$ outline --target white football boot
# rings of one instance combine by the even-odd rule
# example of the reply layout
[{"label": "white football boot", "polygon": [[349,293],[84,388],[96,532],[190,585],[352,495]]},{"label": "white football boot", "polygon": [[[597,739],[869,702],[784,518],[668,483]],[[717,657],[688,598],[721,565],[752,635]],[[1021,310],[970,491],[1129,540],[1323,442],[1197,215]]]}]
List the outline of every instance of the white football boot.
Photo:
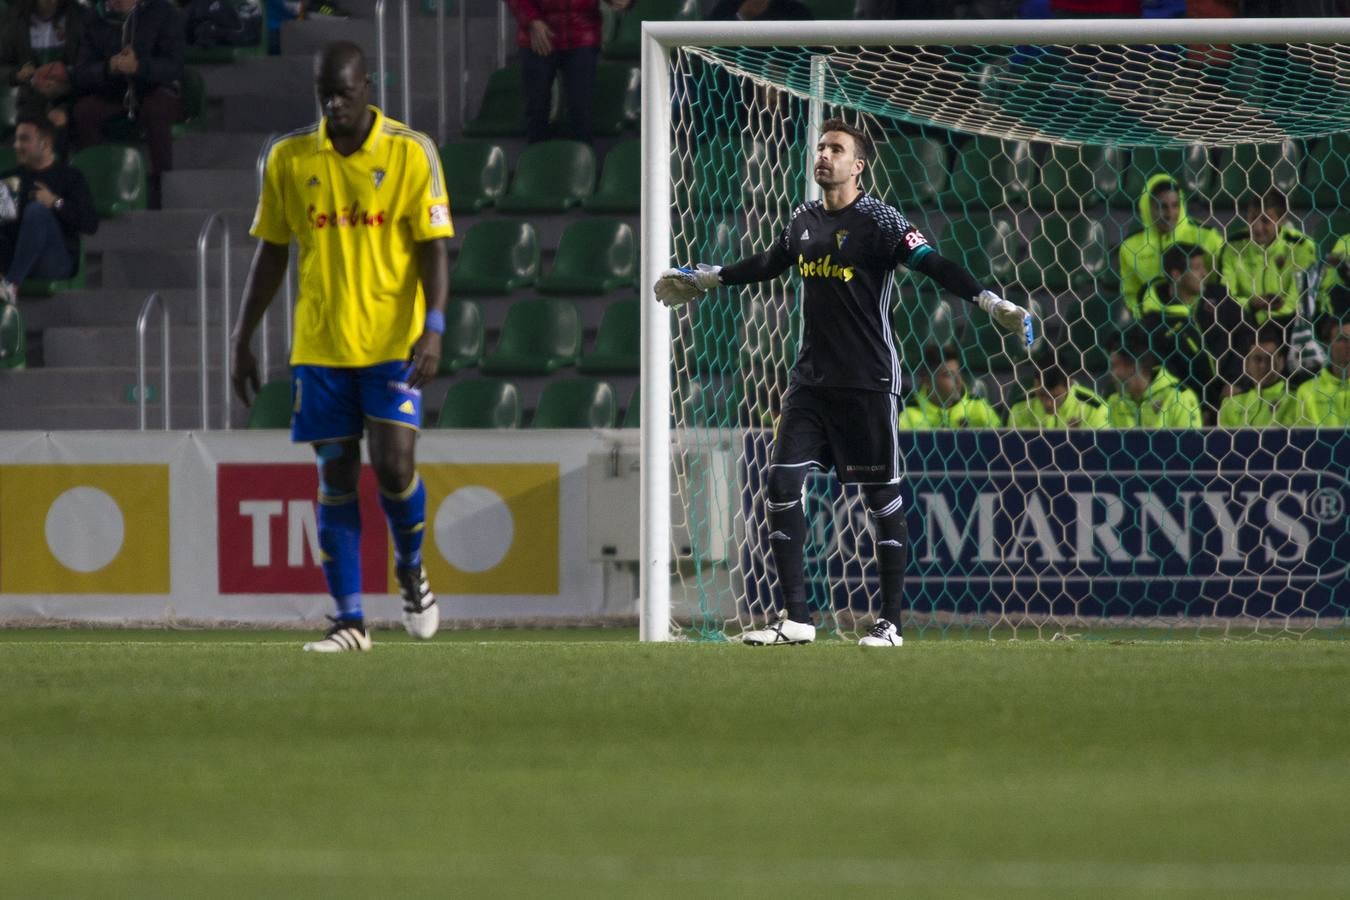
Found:
[{"label": "white football boot", "polygon": [[742,636],[742,643],[753,646],[782,646],[807,644],[815,641],[816,629],[813,624],[796,622],[788,619],[785,612],[780,612],[778,620],[767,628],[745,632]]},{"label": "white football boot", "polygon": [[868,633],[859,640],[859,646],[866,647],[901,647],[903,643],[903,637],[896,626],[885,619],[878,619],[871,628]]},{"label": "white football boot", "polygon": [[310,652],[331,653],[353,651],[369,651],[373,643],[362,625],[334,619],[333,624],[321,640],[305,643],[302,650]]},{"label": "white football boot", "polygon": [[430,587],[425,567],[417,568],[399,568],[396,573],[404,603],[402,620],[408,634],[419,640],[428,640],[436,634],[440,623],[439,608]]}]

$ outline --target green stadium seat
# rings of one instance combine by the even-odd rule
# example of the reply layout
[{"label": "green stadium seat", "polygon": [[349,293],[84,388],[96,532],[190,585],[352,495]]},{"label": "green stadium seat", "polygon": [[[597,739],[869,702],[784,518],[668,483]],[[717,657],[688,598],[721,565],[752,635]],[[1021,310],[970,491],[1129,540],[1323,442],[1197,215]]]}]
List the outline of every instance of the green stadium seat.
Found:
[{"label": "green stadium seat", "polygon": [[684,426],[704,428],[723,428],[735,426],[740,418],[741,402],[743,395],[743,378],[715,379],[704,382],[695,380],[687,383],[678,412]]},{"label": "green stadium seat", "polygon": [[0,172],[8,171],[17,168],[17,155],[11,143],[0,146]]},{"label": "green stadium seat", "polygon": [[437,374],[452,374],[462,369],[477,367],[482,359],[484,347],[484,330],[481,311],[476,302],[456,299],[448,303],[445,312],[445,330],[442,335],[440,360]]},{"label": "green stadium seat", "polygon": [[697,0],[641,0],[622,13],[613,13],[606,4],[601,6],[605,17],[602,51],[606,58],[634,60],[638,59],[640,50],[641,26],[643,21],[672,20],[696,20],[702,17]]},{"label": "green stadium seat", "polygon": [[640,371],[641,357],[641,313],[639,299],[614,301],[606,308],[597,333],[593,350],[583,356],[578,364],[578,371],[589,374],[626,373],[636,374]]},{"label": "green stadium seat", "polygon": [[641,385],[637,385],[633,390],[628,404],[625,409],[621,425],[622,428],[629,429],[641,428]]},{"label": "green stadium seat", "polygon": [[641,142],[636,138],[616,145],[606,155],[596,192],[583,200],[583,207],[589,211],[604,213],[636,213],[640,212],[641,186]]},{"label": "green stadium seat", "polygon": [[17,306],[12,304],[0,303],[0,370],[22,369],[26,367],[26,335],[23,319]]},{"label": "green stadium seat", "polygon": [[1053,214],[1042,218],[1040,229],[1029,242],[1029,257],[1017,266],[1017,281],[1026,292],[1041,289],[1055,292],[1087,286],[1106,271],[1107,263],[1104,230],[1099,219],[1087,216],[1067,217]]},{"label": "green stadium seat", "polygon": [[452,290],[458,296],[506,295],[517,289],[533,284],[539,272],[540,252],[534,227],[528,222],[504,219],[495,219],[476,223],[465,235],[451,279]]},{"label": "green stadium seat", "polygon": [[512,382],[494,378],[478,378],[456,382],[450,386],[442,403],[435,427],[442,428],[514,429],[520,426],[522,416],[518,389]]},{"label": "green stadium seat", "polygon": [[1102,205],[1107,198],[1115,194],[1118,188],[1119,151],[1093,146],[1051,146],[1039,167],[1039,175],[1031,192],[1031,203],[1037,209],[1070,212],[1090,209]]},{"label": "green stadium seat", "polygon": [[548,383],[541,394],[532,423],[532,428],[613,428],[616,421],[616,408],[612,387],[604,381],[587,378],[558,378]]},{"label": "green stadium seat", "polygon": [[509,171],[504,150],[497,144],[489,141],[468,140],[449,143],[440,149],[440,156],[453,212],[476,212],[493,205],[505,192],[508,183]]},{"label": "green stadium seat", "polygon": [[81,239],[78,256],[76,273],[72,277],[65,279],[53,279],[29,278],[22,285],[20,289],[20,295],[27,298],[48,297],[64,291],[84,289],[87,283],[87,262],[83,245],[83,239]]},{"label": "green stadium seat", "polygon": [[844,21],[853,19],[856,4],[854,0],[801,0],[805,5],[815,20],[835,20]]},{"label": "green stadium seat", "polygon": [[1149,178],[1160,173],[1168,173],[1179,180],[1191,198],[1208,200],[1214,188],[1214,169],[1210,164],[1206,148],[1198,144],[1182,147],[1159,148],[1151,147],[1136,147],[1130,153],[1129,163],[1120,174],[1120,191],[1110,200],[1113,207],[1135,210]]},{"label": "green stadium seat", "polygon": [[525,110],[521,70],[517,64],[494,70],[489,77],[477,116],[465,124],[462,135],[467,138],[506,137],[523,137],[525,132]]},{"label": "green stadium seat", "polygon": [[637,246],[632,227],[617,219],[595,218],[576,221],[567,227],[561,238],[552,269],[537,280],[537,288],[541,293],[573,295],[600,294],[621,288],[636,287],[637,269]]},{"label": "green stadium seat", "polygon": [[1287,194],[1294,194],[1299,182],[1299,146],[1294,140],[1286,140],[1280,143],[1256,145],[1251,144],[1239,145],[1222,151],[1220,159],[1220,184],[1217,196],[1211,199],[1218,205],[1238,204],[1248,194],[1264,194],[1273,187]]},{"label": "green stadium seat", "polygon": [[508,191],[497,201],[498,208],[504,212],[561,212],[578,205],[595,190],[596,164],[594,150],[585,143],[568,140],[550,140],[529,145],[520,156]]},{"label": "green stadium seat", "polygon": [[292,385],[290,379],[271,381],[263,385],[250,407],[246,427],[253,429],[282,429],[290,427],[294,404],[293,400]]},{"label": "green stadium seat", "polygon": [[893,135],[876,144],[876,161],[878,169],[872,181],[878,193],[889,203],[902,209],[908,209],[932,204],[946,185],[947,175],[944,144],[934,139]]},{"label": "green stadium seat", "polygon": [[948,187],[940,197],[944,207],[963,213],[979,209],[1020,205],[1025,199],[1034,174],[1034,167],[1029,144],[980,135],[962,144],[952,167]]},{"label": "green stadium seat", "polygon": [[486,375],[512,374],[549,374],[563,368],[575,365],[579,354],[582,332],[578,310],[569,300],[536,300],[517,301],[509,309],[500,334],[497,347],[482,361],[481,370]]},{"label": "green stadium seat", "polygon": [[978,280],[1006,283],[1014,279],[1018,259],[1024,249],[1024,240],[1012,221],[983,214],[975,214],[970,216],[958,216],[951,221],[938,246],[946,256],[962,262]]},{"label": "green stadium seat", "polygon": [[1315,207],[1325,211],[1330,211],[1342,205],[1350,189],[1350,134],[1336,133],[1312,146],[1304,167],[1303,185],[1291,198],[1299,208]]},{"label": "green stadium seat", "polygon": [[641,105],[640,68],[631,65],[611,62],[601,62],[597,67],[592,110],[594,132],[598,135],[617,135],[637,126]]},{"label": "green stadium seat", "polygon": [[145,158],[137,147],[112,143],[95,145],[72,153],[71,164],[82,172],[89,183],[99,217],[104,219],[116,217],[126,212],[145,208],[147,197],[147,174]]}]

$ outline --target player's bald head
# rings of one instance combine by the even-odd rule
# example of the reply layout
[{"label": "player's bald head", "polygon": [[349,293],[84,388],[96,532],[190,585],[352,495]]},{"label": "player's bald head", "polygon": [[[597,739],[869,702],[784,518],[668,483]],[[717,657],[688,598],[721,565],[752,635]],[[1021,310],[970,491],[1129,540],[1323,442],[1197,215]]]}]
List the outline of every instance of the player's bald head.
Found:
[{"label": "player's bald head", "polygon": [[367,77],[367,66],[364,52],[358,44],[348,41],[335,41],[327,44],[314,55],[315,75],[318,80],[338,81],[353,78],[358,81],[364,81]]}]

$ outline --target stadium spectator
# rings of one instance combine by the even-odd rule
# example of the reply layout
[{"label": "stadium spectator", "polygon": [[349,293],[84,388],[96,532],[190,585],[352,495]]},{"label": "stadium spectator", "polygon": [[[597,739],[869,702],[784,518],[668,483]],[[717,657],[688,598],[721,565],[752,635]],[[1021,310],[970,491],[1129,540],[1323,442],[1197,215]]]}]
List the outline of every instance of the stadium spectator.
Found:
[{"label": "stadium spectator", "polygon": [[942,348],[931,345],[925,348],[923,369],[915,395],[899,415],[898,422],[901,429],[970,428],[999,427],[1002,423],[999,414],[986,400],[970,396],[966,391],[958,351],[952,346]]},{"label": "stadium spectator", "polygon": [[798,0],[719,0],[707,16],[708,20],[734,21],[777,20],[810,20],[814,18],[809,9]]},{"label": "stadium spectator", "polygon": [[1119,247],[1119,267],[1123,299],[1127,308],[1137,321],[1143,315],[1138,306],[1142,288],[1150,281],[1163,276],[1162,255],[1174,243],[1186,243],[1202,247],[1207,253],[1211,262],[1217,259],[1223,246],[1223,237],[1218,231],[1196,224],[1187,214],[1185,193],[1178,181],[1168,174],[1155,174],[1148,179],[1138,202],[1138,213],[1144,229],[1127,237]]},{"label": "stadium spectator", "polygon": [[1197,428],[1201,426],[1200,405],[1195,393],[1182,385],[1160,362],[1149,347],[1147,335],[1132,331],[1111,354],[1111,373],[1119,388],[1107,401],[1110,426],[1116,428]]},{"label": "stadium spectator", "polygon": [[75,63],[83,21],[82,9],[74,0],[22,0],[6,13],[0,29],[0,67],[4,83],[17,87],[16,109],[19,117],[46,116],[61,130],[68,124],[72,90],[70,71]]},{"label": "stadium spectator", "polygon": [[1176,243],[1163,252],[1163,276],[1148,283],[1141,292],[1138,304],[1143,332],[1149,336],[1152,349],[1169,371],[1205,401],[1204,411],[1207,424],[1213,424],[1218,413],[1223,391],[1241,377],[1246,342],[1242,342],[1243,309],[1229,295],[1225,286],[1214,278],[1207,251],[1195,244]]},{"label": "stadium spectator", "polygon": [[1007,425],[1014,428],[1055,429],[1084,428],[1104,428],[1109,426],[1106,401],[1090,389],[1073,382],[1056,362],[1041,368],[1036,385],[1028,391],[1025,399],[1011,407]]},{"label": "stadium spectator", "polygon": [[1223,400],[1218,422],[1224,428],[1256,427],[1273,425],[1290,426],[1296,422],[1297,405],[1285,379],[1287,355],[1283,331],[1278,325],[1270,324],[1263,328],[1252,343],[1244,358],[1244,381],[1236,386],[1233,395]]},{"label": "stadium spectator", "polygon": [[1141,0],[1049,0],[1051,15],[1055,18],[1138,18],[1141,14]]},{"label": "stadium spectator", "polygon": [[[517,41],[520,51],[526,110],[527,140],[532,143],[552,137],[549,119],[553,81],[561,73],[563,80],[570,138],[589,143],[592,138],[593,94],[601,42],[601,15],[599,0],[505,0],[517,19]],[[613,9],[621,13],[631,5],[632,0],[604,0]]]},{"label": "stadium spectator", "polygon": [[180,11],[168,0],[105,0],[87,11],[73,80],[78,97],[73,110],[73,125],[77,147],[86,147],[102,142],[102,128],[112,118],[123,115],[143,128],[149,147],[148,205],[154,210],[160,207],[161,175],[172,168],[172,124],[181,117],[180,82],[183,75],[184,29]]},{"label": "stadium spectator", "polygon": [[30,276],[42,278],[70,278],[77,270],[80,259],[80,234],[94,234],[99,225],[90,188],[79,170],[57,159],[55,126],[45,115],[21,119],[13,139],[18,167],[3,174],[5,200],[12,200],[14,218],[0,225],[0,300],[13,304],[23,282]]},{"label": "stadium spectator", "polygon": [[1223,274],[1225,282],[1237,301],[1246,308],[1248,320],[1259,326],[1268,321],[1278,321],[1289,329],[1291,368],[1314,371],[1322,365],[1324,358],[1311,324],[1316,318],[1314,297],[1308,290],[1309,279],[1317,262],[1317,248],[1314,241],[1288,223],[1288,203],[1283,193],[1273,189],[1264,195],[1248,195],[1242,202],[1241,211],[1248,225],[1231,234],[1223,258]]},{"label": "stadium spectator", "polygon": [[1318,316],[1332,315],[1339,320],[1350,314],[1350,233],[1338,238],[1332,249],[1326,256],[1321,271],[1318,294]]},{"label": "stadium spectator", "polygon": [[1325,316],[1322,327],[1327,339],[1329,360],[1318,375],[1300,385],[1296,393],[1297,413],[1296,424],[1301,426],[1342,428],[1350,426],[1350,319],[1340,320]]}]

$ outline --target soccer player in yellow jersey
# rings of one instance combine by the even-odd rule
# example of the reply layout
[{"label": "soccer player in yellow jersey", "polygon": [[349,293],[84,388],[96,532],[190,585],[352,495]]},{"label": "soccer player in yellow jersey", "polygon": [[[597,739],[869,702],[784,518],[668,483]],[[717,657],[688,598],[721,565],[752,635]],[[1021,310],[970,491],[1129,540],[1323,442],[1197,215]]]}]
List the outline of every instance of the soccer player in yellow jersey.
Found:
[{"label": "soccer player in yellow jersey", "polygon": [[305,644],[305,650],[332,652],[369,649],[360,590],[358,479],[361,436],[368,436],[370,457],[393,538],[406,630],[416,638],[431,638],[440,619],[421,559],[426,493],[415,468],[415,443],[421,415],[421,387],[437,372],[448,287],[447,241],[453,234],[445,183],[434,142],[369,105],[369,81],[364,55],[356,44],[336,41],[316,55],[316,89],[323,119],[277,140],[268,152],[264,182],[251,233],[259,240],[245,288],[243,305],[233,334],[232,375],[235,390],[247,405],[259,388],[258,368],[249,341],[285,275],[292,236],[299,245],[300,282],[291,355],[293,403],[292,440],[314,445],[320,472],[318,526],[322,568],[338,612],[324,639]]}]

